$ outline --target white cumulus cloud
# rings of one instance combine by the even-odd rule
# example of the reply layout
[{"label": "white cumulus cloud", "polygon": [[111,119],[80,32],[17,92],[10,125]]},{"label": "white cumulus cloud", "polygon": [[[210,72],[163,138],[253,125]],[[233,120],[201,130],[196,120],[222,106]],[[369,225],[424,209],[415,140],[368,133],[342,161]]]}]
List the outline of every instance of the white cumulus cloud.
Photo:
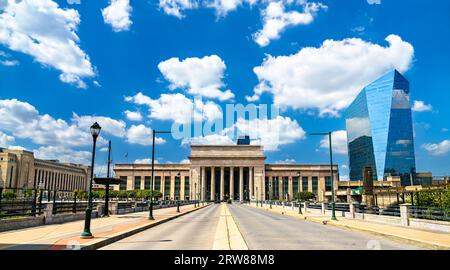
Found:
[{"label": "white cumulus cloud", "polygon": [[430,153],[431,155],[436,156],[444,155],[450,152],[450,140],[443,140],[442,142],[435,144],[437,143],[431,143],[423,144],[422,147],[424,149]]},{"label": "white cumulus cloud", "polygon": [[158,67],[166,80],[170,82],[169,88],[172,90],[179,89],[185,89],[190,94],[203,96],[209,98],[215,98],[222,101],[230,99],[234,97],[234,94],[229,90],[222,91],[224,84],[222,80],[224,76],[224,72],[226,68],[224,61],[217,55],[213,55],[200,58],[194,57],[181,60],[178,58],[171,58],[158,64]]},{"label": "white cumulus cloud", "polygon": [[156,99],[152,99],[140,92],[134,96],[125,98],[126,101],[132,102],[138,105],[144,105],[148,106],[150,118],[161,120],[170,120],[176,123],[189,123],[193,121],[212,121],[222,118],[222,112],[219,106],[215,103],[211,101],[193,100],[188,98],[182,94],[179,93],[175,94],[161,94],[160,98]]},{"label": "white cumulus cloud", "polygon": [[[147,127],[142,124],[138,125],[132,125],[127,131],[126,138],[127,136],[127,141],[132,144],[137,144],[147,146],[152,145],[152,129],[151,129]],[[165,140],[159,137],[155,137],[155,143],[157,144],[161,144],[165,143]]]},{"label": "white cumulus cloud", "polygon": [[125,133],[126,126],[125,122],[121,120],[116,120],[109,117],[99,116],[78,116],[75,112],[73,115],[72,122],[77,125],[80,129],[89,130],[93,123],[97,122],[101,127],[101,133],[107,133],[114,136],[119,137],[124,137],[126,132]]},{"label": "white cumulus cloud", "polygon": [[10,146],[15,142],[15,138],[6,134],[1,131],[0,132],[0,147],[6,148]]},{"label": "white cumulus cloud", "polygon": [[68,148],[61,146],[43,146],[33,151],[36,158],[47,160],[57,160],[61,162],[68,163],[82,164],[87,165],[91,163],[92,153],[89,151],[79,151]]},{"label": "white cumulus cloud", "polygon": [[383,46],[362,40],[358,38],[350,38],[339,41],[333,40],[325,40],[319,48],[311,47],[302,48],[297,54],[276,57],[268,55],[261,66],[254,67],[254,71],[259,80],[259,84],[254,88],[255,95],[247,99],[257,100],[262,93],[268,92],[273,95],[274,103],[283,107],[290,107],[296,109],[304,109],[308,110],[317,109],[322,114],[338,115],[339,111],[347,107],[362,88],[385,73],[395,68],[402,72],[407,71],[411,66],[414,56],[414,48],[410,43],[403,41],[398,35],[389,35],[386,39],[388,46]]},{"label": "white cumulus cloud", "polygon": [[[348,150],[347,143],[347,134],[346,130],[340,130],[332,133],[332,145],[333,153],[336,154],[347,154]],[[329,140],[328,136],[324,136],[320,143],[320,147],[325,149],[329,149]]]},{"label": "white cumulus cloud", "polygon": [[167,15],[171,15],[176,17],[180,19],[184,17],[185,16],[182,12],[183,10],[196,9],[199,5],[198,1],[194,0],[159,0],[159,6]]},{"label": "white cumulus cloud", "polygon": [[292,1],[269,1],[269,4],[261,12],[263,24],[263,28],[253,35],[255,42],[262,47],[267,46],[271,40],[279,39],[281,32],[285,30],[288,26],[305,25],[309,24],[314,21],[314,17],[319,10],[327,8],[325,5],[318,3],[309,3],[305,1],[300,1],[303,11],[292,10],[288,11],[286,9],[286,4],[292,3]]},{"label": "white cumulus cloud", "polygon": [[367,2],[369,5],[380,4],[381,4],[381,0],[367,0]]},{"label": "white cumulus cloud", "polygon": [[80,14],[74,9],[63,9],[59,7],[57,3],[51,0],[24,0],[20,1],[12,0],[3,0],[3,4],[0,7],[0,43],[8,47],[9,49],[30,55],[38,62],[45,66],[53,67],[61,72],[59,77],[61,81],[72,84],[80,88],[87,88],[86,84],[82,79],[92,77],[96,74],[88,56],[78,45],[80,40],[76,32],[78,26],[80,22]]},{"label": "white cumulus cloud", "polygon": [[431,104],[426,104],[424,103],[426,102],[422,101],[415,100],[412,109],[413,111],[417,112],[432,111],[433,108]]},{"label": "white cumulus cloud", "polygon": [[[152,160],[151,158],[145,158],[143,159],[137,159],[133,162],[136,164],[151,164]],[[155,159],[154,164],[158,164],[159,162],[159,161]]]},{"label": "white cumulus cloud", "polygon": [[102,13],[105,23],[110,24],[115,32],[119,32],[129,30],[132,23],[130,19],[132,8],[130,4],[130,0],[109,0],[109,4],[106,8],[102,9]]},{"label": "white cumulus cloud", "polygon": [[133,121],[141,121],[143,117],[142,116],[140,112],[136,111],[131,111],[127,110],[123,113],[125,113],[127,119]]}]

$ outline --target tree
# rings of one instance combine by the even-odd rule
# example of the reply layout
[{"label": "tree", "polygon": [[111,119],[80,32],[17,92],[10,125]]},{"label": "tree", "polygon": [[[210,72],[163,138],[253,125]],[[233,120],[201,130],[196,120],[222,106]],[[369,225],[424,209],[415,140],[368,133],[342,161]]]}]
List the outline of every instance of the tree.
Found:
[{"label": "tree", "polygon": [[310,200],[315,198],[317,196],[314,193],[310,192],[299,192],[294,194],[294,199],[297,200],[305,201]]}]

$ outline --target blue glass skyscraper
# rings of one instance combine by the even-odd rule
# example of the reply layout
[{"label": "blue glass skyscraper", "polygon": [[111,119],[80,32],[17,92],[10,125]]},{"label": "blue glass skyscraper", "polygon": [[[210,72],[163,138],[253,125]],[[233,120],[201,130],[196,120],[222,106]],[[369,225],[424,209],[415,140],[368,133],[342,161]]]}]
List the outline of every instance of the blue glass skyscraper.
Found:
[{"label": "blue glass skyscraper", "polygon": [[387,176],[400,176],[402,185],[409,185],[414,177],[416,168],[415,161],[414,145],[409,83],[398,71],[392,70],[363,89],[346,111],[346,126],[347,130],[350,173],[350,180],[362,180],[363,171],[365,167],[372,167],[374,180],[382,180]]}]

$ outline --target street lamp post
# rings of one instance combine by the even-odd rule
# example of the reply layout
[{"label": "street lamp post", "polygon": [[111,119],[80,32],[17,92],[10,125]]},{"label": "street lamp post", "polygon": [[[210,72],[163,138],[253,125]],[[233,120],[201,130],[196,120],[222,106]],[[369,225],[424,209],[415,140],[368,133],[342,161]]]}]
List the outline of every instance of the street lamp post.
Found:
[{"label": "street lamp post", "polygon": [[[258,195],[256,197],[256,207],[258,207]],[[256,194],[259,194],[258,191],[258,187],[256,187]]]},{"label": "street lamp post", "polygon": [[152,157],[151,170],[152,174],[150,191],[150,195],[149,214],[148,219],[150,220],[154,220],[153,213],[153,191],[154,171],[154,166],[155,146],[155,138],[157,133],[162,134],[169,134],[172,132],[168,131],[155,131],[153,128],[152,133]]},{"label": "street lamp post", "polygon": [[334,185],[333,168],[332,149],[332,131],[325,133],[312,133],[309,135],[317,135],[322,136],[327,135],[329,140],[329,147],[330,159],[330,163],[331,191],[331,201],[332,215],[331,220],[337,220],[335,213],[335,206],[334,189]]},{"label": "street lamp post", "polygon": [[96,122],[90,127],[91,134],[93,138],[93,144],[92,157],[91,166],[90,179],[89,186],[88,201],[88,205],[86,209],[85,221],[84,230],[82,234],[81,233],[81,238],[91,238],[93,237],[91,231],[90,233],[90,228],[92,209],[92,189],[93,183],[94,167],[95,155],[96,141],[101,130],[101,126]]}]

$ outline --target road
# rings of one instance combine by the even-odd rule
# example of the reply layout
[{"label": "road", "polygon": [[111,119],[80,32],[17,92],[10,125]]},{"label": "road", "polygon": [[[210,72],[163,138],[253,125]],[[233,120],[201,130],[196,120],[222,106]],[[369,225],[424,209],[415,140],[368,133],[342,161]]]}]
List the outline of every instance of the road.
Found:
[{"label": "road", "polygon": [[220,204],[215,204],[205,208],[154,227],[147,230],[104,247],[101,249],[108,250],[211,250],[213,247],[215,235],[220,213]]},{"label": "road", "polygon": [[[352,250],[379,249],[394,250],[401,249],[418,249],[417,246],[362,232],[349,230],[298,219],[238,204],[232,204],[228,207],[249,249],[254,250]],[[220,215],[220,204],[214,204],[205,208],[157,226],[102,248],[103,249],[136,250],[154,249],[163,250],[209,250],[213,248]]]},{"label": "road", "polygon": [[324,249],[331,250],[347,250],[384,249],[388,250],[405,249],[418,249],[418,247],[395,241],[389,240],[383,237],[360,232],[352,231],[293,218],[255,208],[248,207],[237,204],[231,204],[229,209],[235,220],[247,244],[249,249],[260,250],[266,250],[270,249],[277,250],[320,250]]}]

